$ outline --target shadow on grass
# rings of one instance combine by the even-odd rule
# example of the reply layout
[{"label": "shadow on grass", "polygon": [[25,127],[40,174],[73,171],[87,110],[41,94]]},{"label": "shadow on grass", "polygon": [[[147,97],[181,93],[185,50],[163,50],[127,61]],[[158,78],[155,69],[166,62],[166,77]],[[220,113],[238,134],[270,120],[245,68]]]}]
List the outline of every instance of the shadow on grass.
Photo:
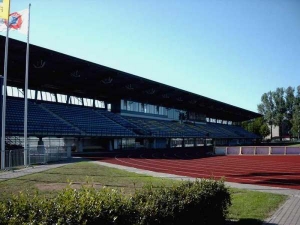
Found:
[{"label": "shadow on grass", "polygon": [[[263,221],[257,219],[249,218],[242,218],[244,219],[240,219],[237,221],[228,221],[227,220],[226,225],[262,225],[263,223]],[[266,223],[263,225],[276,225],[278,224],[270,223]]]}]

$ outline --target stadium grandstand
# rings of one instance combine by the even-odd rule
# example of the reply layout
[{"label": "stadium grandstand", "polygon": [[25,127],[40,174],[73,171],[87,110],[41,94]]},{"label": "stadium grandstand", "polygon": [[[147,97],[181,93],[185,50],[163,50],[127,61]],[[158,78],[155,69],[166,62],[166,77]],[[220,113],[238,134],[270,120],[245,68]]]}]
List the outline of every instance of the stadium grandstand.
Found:
[{"label": "stadium grandstand", "polygon": [[[181,147],[193,147],[202,146],[210,142],[220,145],[228,145],[232,143],[249,144],[261,138],[245,130],[240,126],[241,122],[262,116],[260,114],[170,86],[114,69],[107,67],[34,45],[30,45],[29,85],[28,96],[28,136],[31,140],[30,144],[43,145],[46,139],[57,140],[64,145],[72,145],[74,150],[79,152],[93,148],[100,150],[147,149],[158,149]],[[11,38],[9,44],[7,103],[6,122],[6,145],[23,146],[24,124],[24,103],[25,61],[26,44]],[[0,51],[4,52],[5,37],[0,36]],[[0,62],[4,61],[4,54],[0,54]],[[3,63],[0,63],[0,71],[3,71]]]}]

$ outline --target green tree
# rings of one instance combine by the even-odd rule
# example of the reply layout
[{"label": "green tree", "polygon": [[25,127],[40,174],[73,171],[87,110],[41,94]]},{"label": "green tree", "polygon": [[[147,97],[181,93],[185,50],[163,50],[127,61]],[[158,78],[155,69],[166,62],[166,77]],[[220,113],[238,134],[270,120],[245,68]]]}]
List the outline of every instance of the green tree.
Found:
[{"label": "green tree", "polygon": [[292,120],[292,130],[291,130],[293,135],[298,137],[297,138],[299,139],[300,131],[300,104],[298,105],[296,105],[295,108]]},{"label": "green tree", "polygon": [[267,136],[270,134],[270,130],[266,122],[265,122],[263,117],[260,117],[253,120],[242,122],[242,127],[246,130],[250,132],[254,133],[265,138]]},{"label": "green tree", "polygon": [[269,135],[270,135],[270,129],[266,123],[265,123],[263,124],[262,124],[259,131],[262,137],[264,138]]},{"label": "green tree", "polygon": [[295,99],[296,99],[294,94],[295,90],[295,89],[289,86],[285,91],[285,97],[286,113],[286,119],[290,121],[291,121],[291,118],[292,120],[295,104]]},{"label": "green tree", "polygon": [[284,93],[285,93],[284,88],[277,88],[275,92],[272,92],[273,99],[274,103],[274,125],[278,126],[279,128],[279,133],[280,141],[282,141],[282,128],[283,120],[285,119],[286,113],[287,112],[285,100]]},{"label": "green tree", "polygon": [[271,140],[272,138],[272,129],[275,122],[275,106],[273,100],[273,95],[271,91],[267,93],[264,93],[261,98],[261,102],[258,106],[258,112],[264,116],[264,119],[270,127],[271,135]]},{"label": "green tree", "polygon": [[294,106],[293,113],[291,121],[292,125],[292,129],[291,130],[293,135],[298,137],[297,138],[299,139],[300,131],[300,84],[297,88],[297,93],[294,100]]}]

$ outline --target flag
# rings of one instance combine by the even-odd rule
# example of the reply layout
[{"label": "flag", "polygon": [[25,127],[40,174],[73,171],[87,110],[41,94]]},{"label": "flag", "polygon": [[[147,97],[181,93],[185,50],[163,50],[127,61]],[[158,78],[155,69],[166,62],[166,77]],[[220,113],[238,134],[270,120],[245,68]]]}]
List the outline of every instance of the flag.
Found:
[{"label": "flag", "polygon": [[7,20],[9,16],[9,12],[10,6],[9,8],[10,4],[10,0],[0,0],[0,19],[5,19]]},{"label": "flag", "polygon": [[[9,16],[9,28],[12,30],[16,30],[23,34],[27,35],[28,31],[28,17],[29,11],[28,9],[24,9],[24,10],[17,12],[11,13]],[[0,32],[6,31],[7,27],[7,20],[4,20],[0,21]],[[5,0],[1,0],[3,1]]]}]

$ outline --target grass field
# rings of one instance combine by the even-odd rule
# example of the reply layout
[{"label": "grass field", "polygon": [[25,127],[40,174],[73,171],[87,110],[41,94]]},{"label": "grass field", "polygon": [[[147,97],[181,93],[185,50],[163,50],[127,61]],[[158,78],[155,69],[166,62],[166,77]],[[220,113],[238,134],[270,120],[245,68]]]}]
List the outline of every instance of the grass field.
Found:
[{"label": "grass field", "polygon": [[[172,186],[181,181],[170,180],[170,179],[157,178],[145,175],[137,174],[121,170],[105,167],[88,162],[81,162],[72,164],[62,167],[5,181],[0,182],[0,199],[3,200],[7,199],[11,194],[15,194],[21,191],[33,193],[37,191],[41,195],[45,195],[50,197],[57,194],[58,191],[64,188],[71,182],[74,188],[79,188],[86,183],[93,184],[95,188],[99,188],[105,186],[113,188],[122,189],[126,195],[133,193],[136,189],[148,184],[152,184],[154,187],[158,187],[162,185]],[[229,219],[235,221],[234,224],[261,224],[261,220],[269,216],[280,204],[286,200],[286,196],[273,194],[249,191],[237,189],[231,189],[232,197],[232,205],[229,212]]]},{"label": "grass field", "polygon": [[289,146],[291,147],[300,147],[300,143],[299,144],[295,144]]}]

